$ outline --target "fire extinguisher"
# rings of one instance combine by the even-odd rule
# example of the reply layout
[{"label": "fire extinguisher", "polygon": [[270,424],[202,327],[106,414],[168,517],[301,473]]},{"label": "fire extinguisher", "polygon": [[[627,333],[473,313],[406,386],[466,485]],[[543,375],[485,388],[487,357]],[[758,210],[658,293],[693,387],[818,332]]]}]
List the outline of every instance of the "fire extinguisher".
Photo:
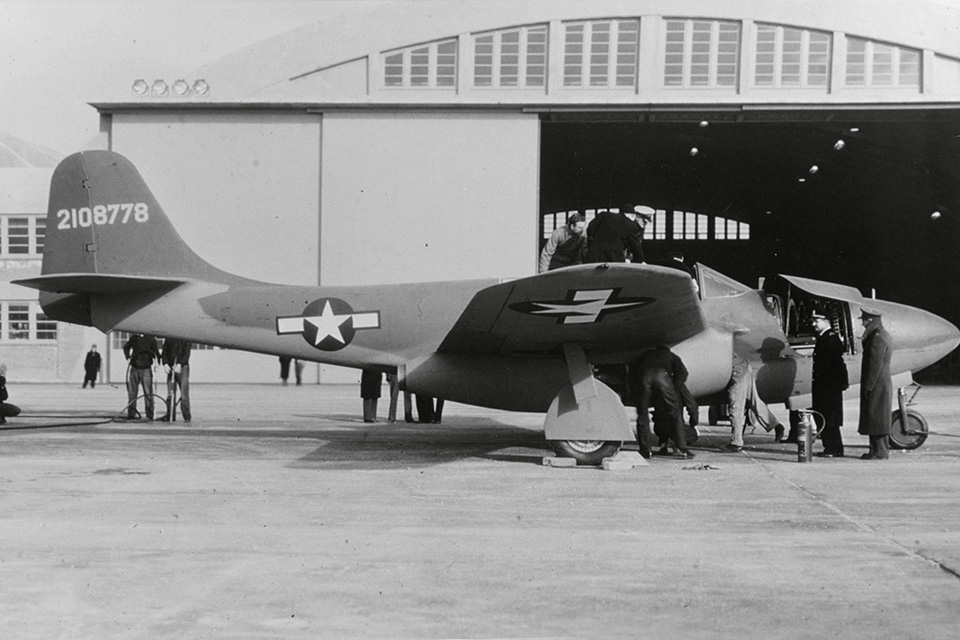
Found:
[{"label": "fire extinguisher", "polygon": [[809,410],[803,410],[800,425],[800,433],[798,439],[798,462],[803,463],[812,461],[813,449],[813,444],[816,432],[816,426],[813,415],[813,411]]}]

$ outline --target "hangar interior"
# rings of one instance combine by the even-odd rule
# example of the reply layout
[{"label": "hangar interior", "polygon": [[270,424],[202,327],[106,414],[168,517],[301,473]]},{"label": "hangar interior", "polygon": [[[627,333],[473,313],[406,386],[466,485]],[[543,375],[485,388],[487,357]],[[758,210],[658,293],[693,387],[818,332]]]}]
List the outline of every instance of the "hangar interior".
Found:
[{"label": "hangar interior", "polygon": [[[960,270],[960,261],[955,250],[960,219],[960,124],[955,111],[920,110],[782,113],[774,110],[754,113],[752,118],[711,111],[656,114],[631,113],[544,114],[542,118],[541,210],[545,212],[612,207],[628,202],[657,210],[666,219],[657,238],[647,229],[645,251],[650,262],[673,252],[682,252],[688,261],[705,263],[753,287],[767,274],[786,273],[851,284],[864,293],[919,306],[958,323],[960,319],[957,291],[951,284]],[[725,219],[749,224],[749,238],[729,238],[722,228]],[[689,213],[698,214],[697,222],[681,221]]]}]

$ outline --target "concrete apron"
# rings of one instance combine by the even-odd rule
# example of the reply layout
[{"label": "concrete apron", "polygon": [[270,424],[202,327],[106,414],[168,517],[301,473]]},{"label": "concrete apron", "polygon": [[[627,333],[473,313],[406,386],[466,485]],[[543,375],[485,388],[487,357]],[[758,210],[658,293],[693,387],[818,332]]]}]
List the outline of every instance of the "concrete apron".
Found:
[{"label": "concrete apron", "polygon": [[[925,388],[917,400],[934,434],[915,452],[892,452],[889,461],[861,461],[854,457],[798,464],[795,445],[778,445],[765,433],[747,434],[745,454],[722,454],[714,450],[727,441],[727,426],[704,428],[694,460],[653,459],[650,465],[615,471],[545,466],[540,415],[495,412],[448,403],[441,426],[404,423],[363,424],[357,386],[197,385],[192,388],[194,423],[118,423],[0,432],[0,627],[9,638],[196,637],[297,637],[434,638],[471,637],[733,637],[954,638],[960,618],[960,388]],[[96,420],[81,416],[117,414],[126,402],[124,389],[13,384],[10,399],[25,411],[5,427]],[[855,434],[856,405],[848,403],[843,433],[849,456],[866,452],[866,439]]]}]

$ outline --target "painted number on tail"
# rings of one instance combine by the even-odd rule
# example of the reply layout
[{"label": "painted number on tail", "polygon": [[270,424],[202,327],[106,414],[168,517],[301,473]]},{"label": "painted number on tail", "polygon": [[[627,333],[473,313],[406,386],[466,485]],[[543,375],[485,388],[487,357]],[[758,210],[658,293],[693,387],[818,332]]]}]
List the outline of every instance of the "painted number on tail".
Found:
[{"label": "painted number on tail", "polygon": [[68,209],[60,209],[57,213],[59,220],[58,229],[66,230],[84,227],[118,224],[125,224],[132,220],[141,224],[149,219],[149,206],[144,202],[133,203],[112,204]]}]

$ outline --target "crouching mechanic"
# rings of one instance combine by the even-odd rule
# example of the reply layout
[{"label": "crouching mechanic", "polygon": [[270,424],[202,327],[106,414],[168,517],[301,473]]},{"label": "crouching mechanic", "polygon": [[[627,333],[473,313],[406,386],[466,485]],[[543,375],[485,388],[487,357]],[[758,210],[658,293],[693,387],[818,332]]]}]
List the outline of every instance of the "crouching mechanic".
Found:
[{"label": "crouching mechanic", "polygon": [[678,392],[676,381],[685,382],[688,372],[681,359],[668,348],[662,345],[641,355],[632,368],[637,392],[637,434],[639,450],[643,457],[649,458],[651,440],[649,411],[651,406],[656,406],[659,421],[672,427],[672,437],[676,450],[676,456],[682,459],[694,458],[694,454],[687,449],[685,429],[681,417],[682,401]]}]

